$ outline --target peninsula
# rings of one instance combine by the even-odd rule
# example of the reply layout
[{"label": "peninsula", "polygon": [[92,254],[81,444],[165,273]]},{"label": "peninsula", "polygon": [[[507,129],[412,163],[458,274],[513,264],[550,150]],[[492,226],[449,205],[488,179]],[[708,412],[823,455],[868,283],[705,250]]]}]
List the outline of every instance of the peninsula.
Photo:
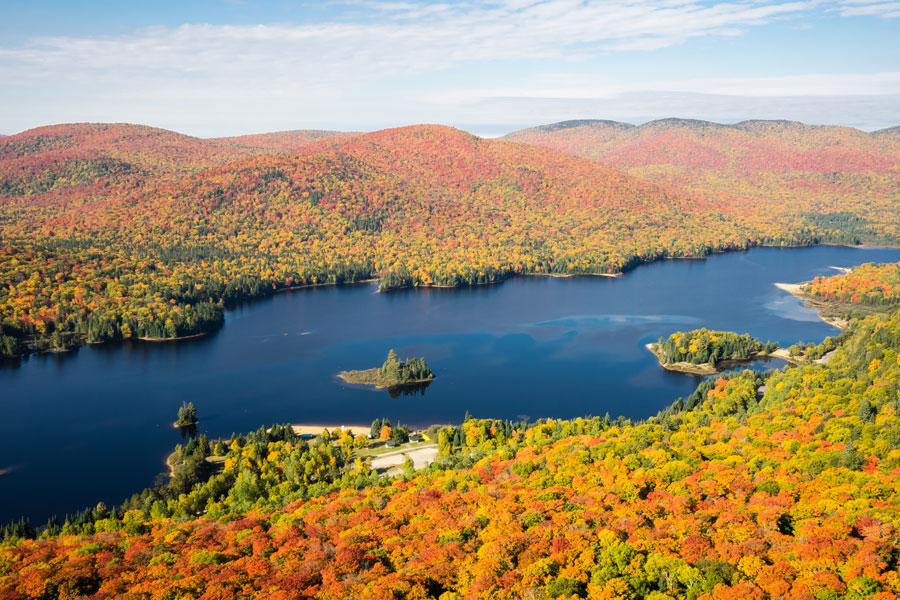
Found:
[{"label": "peninsula", "polygon": [[435,375],[427,365],[424,358],[408,358],[404,361],[399,361],[395,350],[391,349],[388,354],[387,358],[381,367],[364,370],[345,371],[338,374],[341,379],[351,384],[370,385],[380,389],[391,388],[420,383],[428,382],[434,379]]},{"label": "peninsula", "polygon": [[741,363],[772,355],[778,348],[778,344],[772,342],[764,343],[746,334],[699,329],[687,332],[677,332],[670,335],[668,339],[660,338],[658,342],[645,345],[656,357],[663,368],[670,371],[699,375],[712,375]]},{"label": "peninsula", "polygon": [[[898,304],[896,290],[896,265],[877,265],[868,263],[829,278],[817,277],[813,280],[796,284],[782,283],[774,283],[776,287],[793,295],[801,300],[808,306],[816,310],[820,319],[842,331],[847,331],[853,319],[860,319],[876,314],[888,312]],[[854,290],[848,293],[847,289]]]}]

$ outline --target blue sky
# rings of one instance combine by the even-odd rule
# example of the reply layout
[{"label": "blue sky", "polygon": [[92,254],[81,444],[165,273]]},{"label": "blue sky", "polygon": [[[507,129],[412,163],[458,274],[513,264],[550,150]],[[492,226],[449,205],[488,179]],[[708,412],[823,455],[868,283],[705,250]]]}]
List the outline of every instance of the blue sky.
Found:
[{"label": "blue sky", "polygon": [[683,0],[525,0],[442,2],[368,1],[326,2],[223,0],[132,2],[52,2],[5,0],[0,11],[0,133],[12,133],[43,124],[78,121],[136,122],[207,136],[302,128],[365,130],[422,122],[447,123],[482,135],[496,135],[516,128],[574,118],[604,118],[638,123],[664,117],[699,118],[723,122],[754,118],[783,118],[872,129],[900,124],[900,0],[847,0],[694,2]]}]

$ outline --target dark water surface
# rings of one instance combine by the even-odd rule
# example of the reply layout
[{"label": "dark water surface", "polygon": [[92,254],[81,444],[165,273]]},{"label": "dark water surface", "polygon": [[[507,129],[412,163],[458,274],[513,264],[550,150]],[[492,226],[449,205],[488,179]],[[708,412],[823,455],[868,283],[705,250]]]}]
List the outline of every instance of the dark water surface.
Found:
[{"label": "dark water surface", "polygon": [[[228,311],[224,328],[209,337],[170,343],[133,342],[92,346],[64,355],[43,355],[0,366],[0,522],[26,516],[39,521],[103,501],[110,505],[151,484],[164,469],[163,458],[182,438],[171,425],[181,401],[193,401],[200,417],[200,431],[216,438],[274,423],[367,424],[381,416],[413,425],[461,421],[467,410],[475,416],[517,419],[611,414],[643,419],[694,389],[700,378],[664,372],[643,345],[675,331],[702,327],[735,331],[788,345],[802,340],[816,342],[837,333],[792,296],[775,288],[772,282],[797,282],[837,272],[829,266],[847,267],[866,262],[900,261],[900,249],[819,247],[785,250],[767,248],[715,256],[703,261],[667,261],[643,266],[620,278],[572,278],[520,277],[497,285],[458,289],[409,290],[377,295],[375,284],[318,288],[285,293]],[[422,394],[401,396],[344,385],[335,376],[338,371],[379,366],[392,346],[401,357],[424,355],[438,377]]]}]

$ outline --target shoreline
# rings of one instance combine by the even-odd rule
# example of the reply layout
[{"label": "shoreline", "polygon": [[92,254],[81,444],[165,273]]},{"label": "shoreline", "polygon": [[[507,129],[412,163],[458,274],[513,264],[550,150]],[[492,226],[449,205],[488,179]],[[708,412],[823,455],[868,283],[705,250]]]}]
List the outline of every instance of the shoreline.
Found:
[{"label": "shoreline", "polygon": [[[111,341],[128,341],[128,339],[133,339],[137,340],[157,343],[162,342],[178,341],[197,338],[209,335],[214,331],[204,332],[189,335],[170,338],[159,338],[143,337],[131,338],[120,340],[108,340]],[[108,343],[104,341],[105,342],[92,342],[97,344],[104,343]]]},{"label": "shoreline", "polygon": [[647,343],[644,347],[651,352],[664,370],[676,373],[703,376],[712,376],[723,372],[735,367],[761,360],[772,358],[780,359],[794,366],[799,366],[807,364],[806,362],[790,356],[788,350],[783,348],[778,348],[769,353],[763,352],[757,352],[747,359],[727,359],[720,362],[723,368],[714,367],[709,363],[698,363],[679,362],[668,364],[664,363],[656,350],[658,343]]},{"label": "shoreline", "polygon": [[[336,283],[330,283],[332,282],[309,284],[293,285],[289,287],[279,288],[273,291],[273,295],[281,293],[305,289],[318,288],[318,287],[354,285],[367,283],[371,283],[379,281],[378,277],[346,282]],[[261,297],[249,298],[243,301],[266,298],[263,296]]]},{"label": "shoreline", "polygon": [[[662,368],[668,371],[692,375],[709,376],[723,372],[732,366],[748,363],[761,359],[772,358],[780,359],[794,366],[801,366],[809,364],[806,360],[791,356],[787,348],[777,348],[770,353],[758,352],[748,359],[723,361],[728,367],[721,369],[714,367],[709,363],[698,364],[683,362],[665,364],[656,350],[658,343],[647,343],[644,347],[653,354]],[[818,318],[825,323],[838,329],[843,332],[849,329],[850,322],[842,318],[825,316],[821,313],[832,304],[827,301],[822,300],[804,292],[803,288],[811,282],[790,283],[774,282],[775,287],[794,296],[803,302],[805,307],[815,311]],[[829,266],[843,273],[849,273],[853,268]],[[827,356],[813,361],[818,364],[827,363],[831,353]],[[839,246],[857,248],[860,246]]]},{"label": "shoreline", "polygon": [[610,273],[576,273],[572,274],[560,273],[541,273],[534,272],[530,273],[517,273],[512,276],[515,277],[521,276],[530,277],[542,277],[565,278],[588,277],[600,277],[619,278],[624,276],[626,272]]},{"label": "shoreline", "polygon": [[413,380],[394,383],[381,381],[371,382],[352,381],[348,378],[354,374],[363,374],[377,372],[376,376],[380,378],[380,368],[375,368],[356,371],[343,371],[337,374],[338,378],[351,385],[369,386],[378,389],[392,389],[415,385],[430,382],[434,380],[435,376],[425,379]]},{"label": "shoreline", "polygon": [[836,317],[826,317],[821,312],[830,305],[827,301],[818,299],[811,295],[803,292],[803,287],[811,282],[803,282],[795,284],[774,282],[773,285],[779,289],[791,294],[803,302],[805,307],[815,310],[817,317],[827,324],[836,328],[842,332],[846,331],[850,325],[849,321]]},{"label": "shoreline", "polygon": [[[785,250],[824,247],[859,249],[900,249],[900,244],[876,243],[847,244],[827,243],[812,244],[784,245],[764,244],[756,244],[743,248],[713,250],[705,256],[687,257],[664,256],[649,260],[640,260],[617,273],[586,273],[582,274],[522,273],[510,272],[494,281],[467,285],[412,285],[384,290],[379,289],[377,293],[389,292],[395,289],[420,289],[435,288],[442,289],[472,287],[476,285],[494,285],[515,277],[529,276],[560,277],[564,278],[593,276],[618,278],[639,267],[649,265],[666,260],[680,259],[705,260],[711,256],[729,254],[739,252],[748,252],[754,249],[769,248]],[[305,284],[275,289],[271,295],[291,291],[328,286],[346,286],[381,281],[378,277],[370,278],[360,280],[337,283],[328,283]],[[143,337],[130,339],[157,343],[193,339],[211,334],[227,324],[227,317],[220,326],[213,330],[192,335],[173,338],[149,338]],[[820,315],[820,319],[844,332],[850,324],[840,319],[830,320]],[[270,296],[264,295],[237,299],[230,306],[248,302],[260,301]],[[33,354],[43,354],[35,350],[30,350],[18,355],[0,356],[0,360],[23,358]],[[783,284],[775,283],[777,287],[796,295],[789,287],[798,286],[803,284]],[[96,342],[85,342],[81,345],[89,345],[128,341],[126,340],[105,340]],[[812,300],[798,295],[799,298],[814,305]],[[832,267],[840,270],[845,268]]]},{"label": "shoreline", "polygon": [[326,429],[331,432],[338,431],[348,431],[354,435],[364,434],[365,435],[369,434],[371,430],[371,426],[361,425],[331,425],[309,424],[292,424],[291,426],[295,433],[299,435],[320,435]]},{"label": "shoreline", "polygon": [[644,347],[651,352],[657,360],[660,366],[667,371],[693,375],[710,376],[721,372],[709,363],[703,363],[697,364],[685,362],[679,362],[668,364],[664,363],[657,351],[658,343],[647,343]]}]

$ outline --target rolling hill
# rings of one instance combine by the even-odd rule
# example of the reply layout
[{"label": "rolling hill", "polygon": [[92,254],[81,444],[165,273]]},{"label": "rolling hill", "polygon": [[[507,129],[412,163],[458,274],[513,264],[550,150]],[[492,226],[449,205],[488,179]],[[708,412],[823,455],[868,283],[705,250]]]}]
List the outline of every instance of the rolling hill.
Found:
[{"label": "rolling hill", "polygon": [[667,187],[675,193],[702,198],[745,215],[748,224],[777,228],[779,222],[810,227],[832,240],[850,243],[895,239],[899,231],[896,217],[900,203],[900,147],[894,128],[870,133],[847,127],[813,126],[791,121],[746,121],[732,125],[681,119],[664,119],[636,126],[606,121],[570,121],[514,132],[502,139],[542,146],[585,157]]},{"label": "rolling hill", "polygon": [[295,151],[320,141],[338,138],[351,137],[359,133],[317,130],[292,130],[260,134],[252,134],[239,136],[218,138],[211,138],[210,141],[275,150]]}]

